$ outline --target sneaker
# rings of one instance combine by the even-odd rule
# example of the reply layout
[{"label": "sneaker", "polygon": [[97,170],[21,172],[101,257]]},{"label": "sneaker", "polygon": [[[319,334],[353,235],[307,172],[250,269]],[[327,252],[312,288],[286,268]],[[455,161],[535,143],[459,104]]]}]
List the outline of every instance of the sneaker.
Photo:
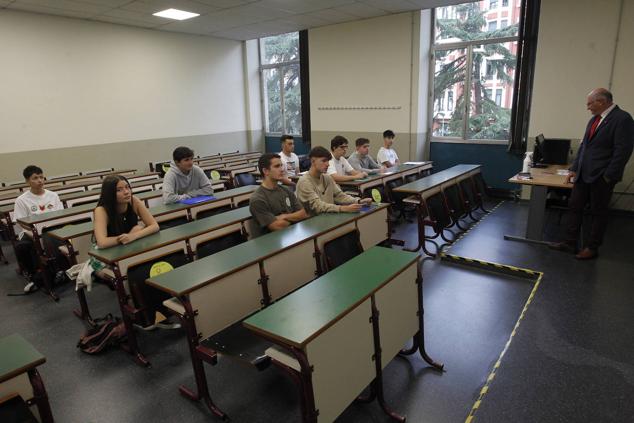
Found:
[{"label": "sneaker", "polygon": [[30,293],[36,291],[38,288],[36,284],[34,282],[30,281],[25,285],[24,290],[25,293]]}]

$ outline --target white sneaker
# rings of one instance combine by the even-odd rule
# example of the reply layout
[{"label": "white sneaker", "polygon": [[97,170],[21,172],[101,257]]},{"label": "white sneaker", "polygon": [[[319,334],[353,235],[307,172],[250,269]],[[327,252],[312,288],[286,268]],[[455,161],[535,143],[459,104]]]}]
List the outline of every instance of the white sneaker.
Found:
[{"label": "white sneaker", "polygon": [[145,331],[152,331],[156,329],[157,329],[157,325],[153,324],[153,325],[146,326],[142,326],[138,324],[134,323],[133,326],[138,329]]},{"label": "white sneaker", "polygon": [[35,286],[35,283],[31,281],[30,281],[25,285],[24,290],[24,292],[27,293],[33,292],[37,290],[38,288],[36,284]]}]

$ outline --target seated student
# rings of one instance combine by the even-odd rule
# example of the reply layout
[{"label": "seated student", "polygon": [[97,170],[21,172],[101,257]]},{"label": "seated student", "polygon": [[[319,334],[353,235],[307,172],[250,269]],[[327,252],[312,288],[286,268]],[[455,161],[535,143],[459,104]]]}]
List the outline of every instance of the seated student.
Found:
[{"label": "seated student", "polygon": [[392,147],[394,141],[395,135],[392,130],[387,130],[383,132],[383,136],[384,146],[379,149],[377,156],[377,162],[388,168],[398,165],[400,163],[396,152]]},{"label": "seated student", "polygon": [[352,167],[344,156],[348,147],[348,143],[347,139],[337,134],[331,141],[331,146],[332,158],[329,162],[329,166],[327,172],[333,179],[336,182],[343,182],[366,177],[367,173],[356,170]]},{"label": "seated student", "polygon": [[[14,212],[14,218],[17,219],[25,218],[30,216],[63,209],[63,205],[61,202],[57,193],[44,189],[45,181],[42,169],[34,165],[29,165],[23,171],[23,175],[27,184],[29,185],[29,190],[20,195],[15,201]],[[24,288],[25,293],[37,289],[33,279],[37,269],[39,260],[33,243],[32,234],[24,230],[18,224],[18,241],[15,245],[16,258],[24,275],[28,281]]]},{"label": "seated student", "polygon": [[[125,177],[120,175],[107,176],[103,181],[99,200],[94,212],[94,238],[98,248],[107,248],[123,244],[128,244],[140,238],[153,234],[159,230],[158,224],[143,202],[133,195],[129,183]],[[143,283],[137,284],[130,283],[129,289],[134,299],[144,305],[148,310],[155,311],[169,296]],[[153,329],[157,327],[150,322],[143,329]],[[169,328],[177,327],[177,325],[163,324],[159,327]]]},{"label": "seated student", "polygon": [[297,176],[300,172],[298,156],[294,152],[294,138],[290,135],[283,135],[280,137],[282,150],[279,155],[283,165],[284,175],[282,182],[287,185],[296,185],[288,177]]},{"label": "seated student", "polygon": [[258,165],[261,174],[263,178],[261,186],[254,192],[250,198],[249,205],[250,211],[256,222],[258,227],[262,233],[278,230],[286,227],[293,223],[308,218],[307,214],[298,201],[294,193],[287,188],[279,184],[283,179],[285,170],[283,163],[279,155],[268,153],[263,155],[259,158]]},{"label": "seated student", "polygon": [[213,189],[210,181],[201,168],[193,164],[194,151],[186,147],[176,147],[173,153],[173,160],[170,164],[170,168],[164,177],[162,188],[164,204],[175,203],[182,200],[206,195],[207,196],[213,195]]},{"label": "seated student", "polygon": [[368,174],[375,173],[383,169],[369,154],[369,147],[370,141],[366,138],[359,138],[355,141],[356,151],[348,157],[348,162],[355,170],[368,173]]},{"label": "seated student", "polygon": [[361,208],[362,204],[370,204],[371,198],[359,199],[348,195],[342,192],[340,188],[327,172],[330,160],[333,156],[323,147],[314,147],[309,154],[311,166],[308,172],[301,176],[297,184],[296,192],[299,200],[307,211],[312,215],[329,212],[358,212]]}]

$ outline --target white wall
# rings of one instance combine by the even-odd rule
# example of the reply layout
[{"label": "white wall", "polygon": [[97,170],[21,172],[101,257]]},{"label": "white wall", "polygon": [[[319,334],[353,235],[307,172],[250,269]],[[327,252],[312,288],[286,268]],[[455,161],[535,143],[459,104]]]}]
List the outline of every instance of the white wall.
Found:
[{"label": "white wall", "polygon": [[0,36],[2,52],[0,110],[0,153],[13,152],[196,135],[226,133],[246,130],[242,42],[198,36],[138,29],[130,27],[34,14],[0,10]]},{"label": "white wall", "polygon": [[[586,108],[586,94],[596,87],[605,87],[611,90],[618,105],[632,114],[634,113],[634,85],[631,81],[634,68],[634,26],[634,0],[542,0],[541,7],[538,47],[529,130],[530,138],[542,132],[548,137],[582,138],[590,115]],[[631,159],[624,180],[628,183],[634,179],[634,160]],[[616,189],[623,189],[626,184],[620,184]]]},{"label": "white wall", "polygon": [[[312,144],[329,146],[330,137],[337,132],[345,136],[371,136],[373,154],[383,141],[378,135],[386,129],[393,129],[397,134],[396,149],[401,159],[410,159],[410,145],[415,142],[416,125],[412,121],[418,114],[412,112],[412,101],[418,103],[418,85],[412,87],[413,63],[418,61],[418,33],[416,19],[420,12],[410,12],[313,29],[309,31],[309,50]],[[347,110],[324,110],[333,107],[353,107]]]}]

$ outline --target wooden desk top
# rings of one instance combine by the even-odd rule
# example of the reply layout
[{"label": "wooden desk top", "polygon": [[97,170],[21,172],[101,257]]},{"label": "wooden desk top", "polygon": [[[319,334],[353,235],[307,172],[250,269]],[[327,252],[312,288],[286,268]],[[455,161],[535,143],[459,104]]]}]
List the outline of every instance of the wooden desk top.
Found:
[{"label": "wooden desk top", "polygon": [[31,344],[18,334],[13,334],[0,339],[0,383],[19,375],[45,362],[45,357],[34,348]]},{"label": "wooden desk top", "polygon": [[284,344],[304,348],[309,342],[327,329],[397,275],[406,267],[417,261],[420,257],[415,253],[375,246],[365,252],[246,319],[243,323],[246,327],[269,338],[277,339]]},{"label": "wooden desk top", "polygon": [[[61,201],[65,201],[71,199],[75,199],[93,195],[101,193],[101,188],[96,188],[94,189],[80,192],[76,192],[64,194],[59,195]],[[134,181],[130,183],[130,188],[135,188],[145,186],[158,184],[163,182],[163,178],[156,178],[154,179],[150,179],[138,181]],[[141,195],[135,193],[135,196]]]},{"label": "wooden desk top", "polygon": [[546,168],[530,168],[532,179],[519,179],[519,174],[514,176],[508,180],[508,182],[526,185],[534,185],[558,188],[572,189],[573,185],[574,184],[566,182],[567,176],[557,174],[557,170],[569,169],[569,165],[550,165]]},{"label": "wooden desk top", "polygon": [[193,262],[169,272],[147,280],[146,283],[173,296],[181,296],[203,287],[223,277],[296,245],[314,238],[335,228],[356,220],[366,213],[370,213],[386,208],[388,204],[383,204],[379,206],[373,206],[369,212],[353,213],[332,213],[322,214],[297,223],[281,230],[267,234]]},{"label": "wooden desk top", "polygon": [[481,165],[473,165],[461,164],[425,177],[401,186],[394,189],[394,191],[412,194],[419,194],[465,174],[481,167]]},{"label": "wooden desk top", "polygon": [[104,249],[92,249],[88,251],[88,254],[107,264],[114,264],[124,259],[174,243],[183,240],[242,221],[249,219],[251,216],[248,206],[193,221],[157,232],[153,234],[135,241],[126,245],[120,245]]}]

